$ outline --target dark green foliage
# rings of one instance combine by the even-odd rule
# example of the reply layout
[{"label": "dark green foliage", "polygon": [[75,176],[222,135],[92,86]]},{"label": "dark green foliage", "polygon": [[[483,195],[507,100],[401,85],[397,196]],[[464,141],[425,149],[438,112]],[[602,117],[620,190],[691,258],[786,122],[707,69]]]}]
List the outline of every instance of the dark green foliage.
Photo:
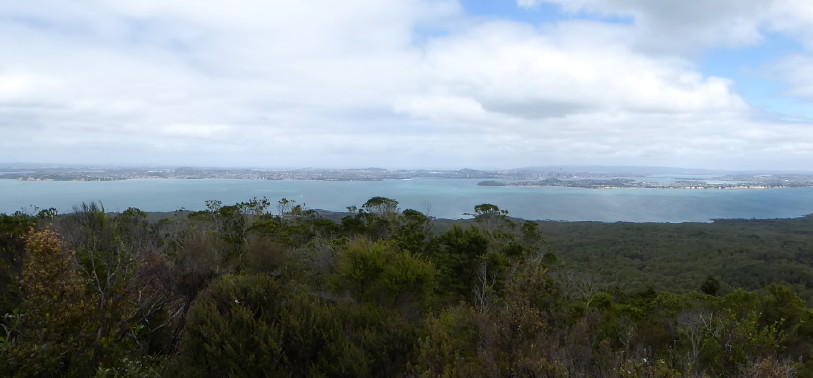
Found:
[{"label": "dark green foliage", "polygon": [[331,220],[318,217],[315,211],[306,209],[295,201],[283,198],[278,204],[280,215],[276,216],[267,213],[256,217],[253,223],[247,230],[246,239],[251,240],[252,237],[259,237],[263,239],[269,239],[277,243],[293,248],[303,247],[318,241],[328,241],[340,235],[341,228]]},{"label": "dark green foliage", "polygon": [[[12,325],[17,329],[4,337],[11,355],[20,347],[40,352],[30,355],[37,363],[23,363],[19,371],[53,370],[57,374],[90,375],[101,365],[116,369],[125,356],[131,353],[169,352],[171,348],[168,328],[176,318],[178,306],[169,288],[166,259],[155,250],[155,237],[144,213],[136,209],[130,209],[116,216],[108,216],[100,205],[93,203],[76,208],[74,213],[53,219],[50,227],[61,231],[61,235],[48,231],[33,233],[28,242],[27,265],[22,274],[23,302],[18,310],[21,315],[8,318],[20,321]],[[22,360],[18,354],[11,362]]]},{"label": "dark green foliage", "polygon": [[381,197],[373,197],[363,204],[360,210],[356,216],[364,225],[364,233],[373,240],[378,240],[391,237],[396,232],[398,225],[398,202],[389,198]]},{"label": "dark green foliage", "polygon": [[[179,369],[182,376],[289,376],[297,372],[304,374],[321,372],[330,367],[329,361],[338,356],[351,366],[358,366],[360,352],[353,349],[353,345],[335,345],[333,341],[342,331],[339,319],[316,299],[267,275],[237,276],[229,275],[212,284],[189,312],[180,354]],[[344,367],[335,366],[340,372]],[[358,373],[348,370],[347,374]]]},{"label": "dark green foliage", "polygon": [[287,218],[271,216],[262,216],[251,227],[248,231],[251,236],[258,236],[289,247],[297,247],[305,245],[310,241],[317,236],[319,231],[331,236],[332,232],[331,223],[321,222],[318,224],[312,224],[310,219],[292,218]]},{"label": "dark green foliage", "polygon": [[761,322],[767,324],[776,324],[783,333],[784,337],[781,343],[784,354],[794,359],[810,358],[813,351],[811,343],[813,339],[813,313],[799,297],[790,286],[779,284],[773,284],[768,287],[769,295],[762,300],[762,317]]},{"label": "dark green foliage", "polygon": [[503,238],[515,228],[516,224],[507,217],[508,211],[506,210],[502,210],[496,205],[486,203],[475,206],[474,211],[475,221],[480,224],[486,234],[497,239]]},{"label": "dark green foliage", "polygon": [[174,317],[168,314],[174,312],[178,306],[171,293],[171,286],[166,259],[158,253],[153,229],[144,212],[131,208],[118,215],[107,215],[100,204],[91,203],[75,208],[73,213],[56,220],[54,227],[62,231],[62,236],[69,248],[75,251],[81,273],[89,283],[89,289],[94,295],[94,311],[87,321],[96,326],[92,350],[88,358],[93,367],[102,364],[114,368],[118,361],[139,344],[148,353],[156,332],[165,332],[164,328]]},{"label": "dark green foliage", "polygon": [[659,290],[686,292],[699,289],[709,275],[720,281],[719,294],[724,294],[735,287],[756,290],[775,282],[785,283],[794,287],[807,302],[813,301],[813,257],[813,240],[810,236],[813,228],[813,215],[804,218],[780,220],[717,220],[711,224],[693,223],[682,224],[570,222],[541,222],[550,250],[563,262],[594,273],[599,281],[621,286],[624,291],[642,290],[649,286]]},{"label": "dark green foliage", "polygon": [[365,233],[367,229],[364,222],[357,216],[346,216],[341,219],[341,227],[344,233],[348,235],[361,235]]},{"label": "dark green foliage", "polygon": [[706,280],[703,283],[700,288],[703,293],[713,296],[717,294],[720,288],[720,282],[712,276],[708,276]]},{"label": "dark green foliage", "polygon": [[227,206],[223,206],[220,201],[206,201],[207,210],[189,214],[189,218],[200,221],[204,224],[203,228],[215,235],[228,246],[224,258],[228,259],[240,269],[244,268],[243,256],[245,240],[247,233],[264,214],[270,203],[266,198],[258,199],[256,197],[249,201]]},{"label": "dark green foliage", "polygon": [[347,291],[354,297],[362,301],[375,303],[390,308],[397,308],[407,311],[415,307],[426,304],[435,286],[435,269],[431,263],[407,251],[400,250],[394,243],[381,241],[373,243],[362,239],[357,239],[346,244],[337,253],[336,272],[331,278],[335,287],[341,291]]},{"label": "dark green foliage", "polygon": [[27,257],[21,278],[21,284],[24,297],[20,312],[11,316],[12,323],[4,327],[12,329],[0,351],[4,362],[2,367],[16,376],[75,375],[86,375],[94,371],[93,358],[94,330],[98,325],[92,315],[95,297],[87,288],[86,278],[79,273],[73,253],[64,249],[57,235],[49,230],[31,233],[26,240]]},{"label": "dark green foliage", "polygon": [[25,237],[37,224],[37,218],[19,212],[12,215],[0,214],[0,314],[11,313],[19,304],[22,299],[19,290],[19,284],[17,278],[21,272],[25,253]]},{"label": "dark green foliage", "polygon": [[0,214],[0,254],[5,261],[10,264],[21,265],[21,258],[23,254],[24,244],[24,238],[31,228],[34,228],[37,224],[37,218],[19,212],[11,215]]},{"label": "dark green foliage", "polygon": [[[552,330],[549,326],[546,313],[535,302],[540,296],[546,296],[545,285],[538,285],[543,271],[528,268],[521,278],[509,284],[502,305],[490,307],[459,305],[445,309],[436,317],[430,316],[427,322],[427,336],[421,339],[418,357],[412,368],[415,375],[427,377],[444,376],[529,377],[533,376],[560,377],[567,376],[567,370],[561,359]],[[542,292],[535,291],[542,288]]]},{"label": "dark green foliage", "polygon": [[377,196],[373,197],[363,204],[361,208],[365,211],[372,214],[383,216],[390,214],[396,213],[397,209],[398,201],[384,197]]},{"label": "dark green foliage", "polygon": [[395,238],[402,249],[416,253],[423,253],[426,248],[431,235],[430,230],[430,225],[431,219],[419,211],[408,209],[403,211],[400,219],[400,223]]},{"label": "dark green foliage", "polygon": [[198,293],[204,290],[211,281],[231,270],[227,265],[223,264],[225,252],[220,240],[209,236],[187,240],[176,252],[175,263],[172,267],[171,276],[175,292],[185,299],[187,306],[197,297]]},{"label": "dark green foliage", "polygon": [[130,208],[119,214],[106,213],[99,203],[84,204],[64,216],[48,209],[35,216],[19,213],[0,216],[0,302],[6,315],[0,321],[0,376],[412,376],[564,376],[591,377],[810,376],[813,372],[813,314],[808,305],[813,296],[813,217],[786,220],[716,221],[711,224],[663,224],[530,222],[509,218],[508,212],[492,204],[476,205],[470,221],[435,220],[413,209],[400,211],[395,200],[375,196],[359,208],[349,207],[349,214],[319,214],[289,199],[278,201],[276,215],[267,211],[270,204],[265,198],[229,205],[207,200],[205,211],[153,214]]},{"label": "dark green foliage", "polygon": [[295,272],[300,270],[299,262],[296,256],[288,246],[274,241],[261,238],[254,238],[247,241],[245,249],[245,264],[249,272],[258,273],[265,273],[277,276],[291,277]]},{"label": "dark green foliage", "polygon": [[397,371],[399,362],[405,364],[404,348],[409,348],[410,338],[403,334],[404,325],[385,313],[374,309],[330,303],[312,294],[294,282],[282,282],[270,276],[262,275],[229,275],[212,284],[190,310],[176,370],[182,376],[330,376],[341,377],[380,376]]},{"label": "dark green foliage", "polygon": [[459,297],[466,298],[470,297],[477,277],[478,270],[485,261],[489,246],[489,239],[475,227],[465,228],[455,225],[452,229],[437,237],[430,256],[439,273],[438,283],[442,293],[455,294]]}]

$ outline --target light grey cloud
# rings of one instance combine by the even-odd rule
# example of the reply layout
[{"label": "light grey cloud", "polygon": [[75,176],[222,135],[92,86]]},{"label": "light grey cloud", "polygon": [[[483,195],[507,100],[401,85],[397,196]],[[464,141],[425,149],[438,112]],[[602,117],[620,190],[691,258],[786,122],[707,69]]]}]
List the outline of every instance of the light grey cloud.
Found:
[{"label": "light grey cloud", "polygon": [[774,6],[784,0],[723,0],[689,1],[612,0],[517,0],[518,7],[532,8],[544,2],[558,5],[567,12],[592,14],[600,16],[628,18],[636,31],[636,45],[648,50],[687,53],[714,46],[722,46],[737,47],[757,44],[763,39],[760,25],[765,22]]}]

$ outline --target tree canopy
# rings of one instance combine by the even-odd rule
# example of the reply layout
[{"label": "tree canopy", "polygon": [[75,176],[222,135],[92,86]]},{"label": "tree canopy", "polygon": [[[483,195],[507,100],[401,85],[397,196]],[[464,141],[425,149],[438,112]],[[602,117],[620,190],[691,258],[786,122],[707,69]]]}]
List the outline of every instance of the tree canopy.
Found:
[{"label": "tree canopy", "polygon": [[375,196],[358,208],[351,205],[347,213],[324,216],[292,200],[280,199],[275,210],[265,197],[231,205],[208,200],[203,211],[153,215],[134,208],[111,214],[97,203],[81,204],[72,213],[0,214],[0,304],[4,313],[0,338],[0,376],[92,376],[107,377],[197,376],[293,376],[370,377],[392,376],[557,377],[807,376],[813,373],[813,312],[808,305],[813,289],[811,217],[776,221],[720,221],[710,224],[625,224],[531,222],[509,217],[508,212],[492,204],[476,205],[471,220],[438,220],[412,209],[399,210],[397,200]]}]

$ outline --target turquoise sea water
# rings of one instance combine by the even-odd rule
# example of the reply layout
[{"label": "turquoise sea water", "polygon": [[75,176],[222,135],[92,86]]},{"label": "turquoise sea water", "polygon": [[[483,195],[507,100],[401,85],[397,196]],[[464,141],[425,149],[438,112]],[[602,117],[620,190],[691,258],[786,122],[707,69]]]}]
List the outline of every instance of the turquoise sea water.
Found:
[{"label": "turquoise sea water", "polygon": [[366,182],[230,180],[133,180],[102,182],[65,182],[0,180],[0,212],[8,213],[23,209],[30,210],[32,205],[41,208],[53,207],[62,212],[69,212],[75,204],[99,200],[108,211],[120,211],[132,206],[147,211],[199,210],[204,208],[204,201],[212,199],[231,204],[263,196],[274,202],[284,197],[306,204],[308,208],[341,211],[351,205],[359,206],[372,196],[385,196],[399,201],[401,209],[412,208],[438,218],[462,218],[479,203],[491,203],[509,211],[510,215],[527,219],[580,221],[685,222],[704,222],[718,218],[791,218],[813,213],[813,189],[711,190],[549,188],[476,186],[477,180],[439,179],[415,179]]}]

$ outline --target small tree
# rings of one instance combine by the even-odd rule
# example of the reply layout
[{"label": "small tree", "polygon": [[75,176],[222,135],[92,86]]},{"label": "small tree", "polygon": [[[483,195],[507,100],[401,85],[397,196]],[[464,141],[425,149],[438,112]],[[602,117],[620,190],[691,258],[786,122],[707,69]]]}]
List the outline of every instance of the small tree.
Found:
[{"label": "small tree", "polygon": [[[438,278],[439,287],[442,292],[456,296],[455,301],[462,298],[467,298],[472,295],[472,289],[477,285],[478,273],[482,270],[481,265],[491,263],[488,255],[490,240],[475,227],[465,229],[454,224],[453,228],[437,237],[434,241],[434,245],[430,254],[433,262],[439,271]],[[496,271],[491,269],[495,266],[487,266],[487,272]]]},{"label": "small tree", "polygon": [[242,274],[226,276],[212,283],[196,302],[190,311],[175,369],[180,376],[239,376],[262,377],[318,376],[341,377],[394,376],[404,365],[415,339],[406,325],[388,312],[369,307],[361,307],[325,301],[293,281],[283,282],[265,274],[252,275]]},{"label": "small tree", "polygon": [[701,286],[701,291],[706,294],[716,296],[720,288],[720,282],[712,276],[709,275],[706,279]]},{"label": "small tree", "polygon": [[362,239],[356,239],[340,249],[337,255],[337,272],[332,278],[335,287],[348,292],[360,300],[376,303],[390,307],[409,308],[411,303],[425,304],[435,286],[435,269],[431,263],[409,252],[400,250],[394,243],[386,241],[372,242]]},{"label": "small tree", "polygon": [[366,227],[367,235],[374,240],[378,240],[390,237],[397,231],[398,215],[398,201],[384,197],[377,196],[370,199],[362,205],[361,210],[358,215],[361,219]]},{"label": "small tree", "polygon": [[397,213],[398,209],[397,207],[398,201],[389,198],[378,196],[370,198],[366,203],[362,205],[362,209],[365,211],[375,215],[384,216],[391,214]]},{"label": "small tree", "polygon": [[475,221],[480,224],[488,235],[493,237],[498,238],[514,228],[515,224],[510,220],[508,218],[508,210],[502,210],[497,206],[492,204],[484,203],[474,207],[475,214],[469,214],[475,216]]},{"label": "small tree", "polygon": [[21,278],[21,282],[24,298],[22,314],[18,317],[18,326],[12,340],[7,341],[9,366],[20,376],[65,375],[88,375],[94,368],[89,358],[94,337],[93,297],[87,290],[87,281],[79,274],[73,252],[64,250],[57,234],[47,230],[31,233],[26,240],[27,258]]}]

